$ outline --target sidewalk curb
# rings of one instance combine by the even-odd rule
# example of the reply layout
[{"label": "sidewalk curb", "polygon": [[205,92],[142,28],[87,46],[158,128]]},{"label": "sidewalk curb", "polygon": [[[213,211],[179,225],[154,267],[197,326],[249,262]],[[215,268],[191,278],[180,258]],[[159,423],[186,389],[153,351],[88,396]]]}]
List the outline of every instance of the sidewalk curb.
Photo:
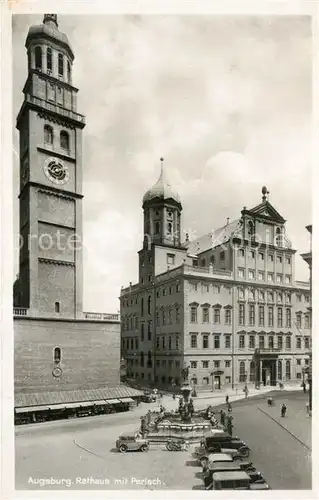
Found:
[{"label": "sidewalk curb", "polygon": [[266,411],[259,406],[257,404],[257,407],[258,409],[272,420],[278,424],[279,426],[285,430],[294,438],[301,444],[309,450],[312,451],[312,449],[302,441],[293,433],[283,425],[282,425],[280,421],[275,418]]}]

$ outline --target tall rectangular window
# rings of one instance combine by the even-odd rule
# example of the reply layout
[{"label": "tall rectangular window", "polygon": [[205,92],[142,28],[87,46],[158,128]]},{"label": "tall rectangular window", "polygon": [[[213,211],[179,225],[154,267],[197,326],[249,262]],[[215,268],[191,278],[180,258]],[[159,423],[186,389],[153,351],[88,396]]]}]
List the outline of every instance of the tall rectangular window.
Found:
[{"label": "tall rectangular window", "polygon": [[296,340],[296,347],[297,349],[301,349],[301,337],[297,337]]},{"label": "tall rectangular window", "polygon": [[197,348],[197,335],[195,334],[191,334],[191,348]]},{"label": "tall rectangular window", "polygon": [[209,346],[209,336],[207,335],[203,335],[202,340],[202,345],[203,349],[207,349]]},{"label": "tall rectangular window", "polygon": [[230,335],[226,335],[225,338],[225,348],[231,348],[231,337]]},{"label": "tall rectangular window", "polygon": [[240,335],[239,338],[239,348],[244,348],[245,346],[245,335]]},{"label": "tall rectangular window", "polygon": [[283,338],[282,336],[278,336],[277,341],[277,345],[278,349],[282,350],[283,348]]},{"label": "tall rectangular window", "polygon": [[150,341],[152,338],[152,321],[148,321],[148,340]]},{"label": "tall rectangular window", "polygon": [[274,347],[274,338],[273,336],[269,336],[268,339],[268,345],[269,349],[273,349]]},{"label": "tall rectangular window", "polygon": [[264,306],[259,306],[259,326],[264,326],[265,323],[264,318]]},{"label": "tall rectangular window", "polygon": [[214,308],[214,324],[220,324],[220,308],[216,308],[218,307]]},{"label": "tall rectangular window", "polygon": [[282,327],[283,325],[283,311],[282,307],[278,307],[277,312],[277,325],[278,327]]},{"label": "tall rectangular window", "polygon": [[64,74],[64,61],[63,54],[59,53],[58,58],[58,72],[59,76],[63,76]]},{"label": "tall rectangular window", "polygon": [[250,326],[254,326],[255,324],[255,305],[251,304],[249,306],[249,324]]},{"label": "tall rectangular window", "polygon": [[239,307],[239,325],[243,326],[244,324],[245,326],[245,306],[244,304],[240,304]]},{"label": "tall rectangular window", "polygon": [[269,327],[273,327],[274,325],[274,311],[273,306],[268,306],[268,325]]},{"label": "tall rectangular window", "polygon": [[249,348],[255,348],[255,337],[254,335],[250,335],[249,338]]},{"label": "tall rectangular window", "polygon": [[310,327],[310,320],[309,315],[305,315],[304,320],[304,326],[305,324],[304,328],[306,329],[309,329]]},{"label": "tall rectangular window", "polygon": [[301,329],[302,322],[302,318],[301,313],[297,313],[296,316],[296,325],[298,329]]},{"label": "tall rectangular window", "polygon": [[226,310],[225,308],[225,323],[226,325],[230,325],[231,323],[231,309],[227,308]]},{"label": "tall rectangular window", "polygon": [[176,316],[176,324],[179,324],[180,322],[180,308],[178,305],[175,310]]},{"label": "tall rectangular window", "polygon": [[219,349],[220,347],[220,336],[218,335],[214,335],[214,349]]},{"label": "tall rectangular window", "polygon": [[286,349],[289,349],[290,351],[291,347],[291,338],[292,337],[288,336],[286,338]]},{"label": "tall rectangular window", "polygon": [[260,349],[264,349],[265,347],[265,337],[262,335],[260,335],[259,338],[259,347]]},{"label": "tall rectangular window", "polygon": [[191,307],[191,323],[197,323],[197,307]]},{"label": "tall rectangular window", "polygon": [[286,327],[289,328],[291,327],[291,310],[292,309],[288,308],[286,310]]},{"label": "tall rectangular window", "polygon": [[203,319],[203,323],[209,323],[209,308],[207,307],[203,307],[202,310]]}]

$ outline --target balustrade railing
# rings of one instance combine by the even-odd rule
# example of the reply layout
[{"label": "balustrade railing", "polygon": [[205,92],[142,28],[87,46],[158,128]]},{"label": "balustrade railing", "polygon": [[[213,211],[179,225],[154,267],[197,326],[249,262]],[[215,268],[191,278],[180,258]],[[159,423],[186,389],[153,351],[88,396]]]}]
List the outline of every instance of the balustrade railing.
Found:
[{"label": "balustrade railing", "polygon": [[29,314],[29,309],[27,308],[13,308],[13,312],[14,316],[28,316]]},{"label": "balustrade railing", "polygon": [[119,321],[120,319],[120,314],[103,313],[85,312],[84,311],[83,315],[85,319],[87,319],[97,321],[108,321],[106,320],[115,321]]}]

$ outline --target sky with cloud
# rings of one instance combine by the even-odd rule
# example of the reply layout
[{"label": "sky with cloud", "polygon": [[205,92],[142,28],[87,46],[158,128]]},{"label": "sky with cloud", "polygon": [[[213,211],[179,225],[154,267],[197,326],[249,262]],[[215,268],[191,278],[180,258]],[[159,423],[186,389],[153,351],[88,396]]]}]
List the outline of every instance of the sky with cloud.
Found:
[{"label": "sky with cloud", "polygon": [[[183,230],[197,237],[225,224],[226,218],[237,219],[243,206],[251,208],[261,202],[261,187],[265,184],[270,192],[270,201],[286,220],[287,233],[298,253],[308,251],[310,238],[304,226],[312,222],[311,205],[312,48],[311,18],[306,16],[105,16],[65,16],[59,16],[59,29],[67,34],[75,54],[73,82],[79,88],[78,111],[86,116],[87,124],[84,130],[83,152],[84,291],[84,309],[92,311],[116,312],[119,308],[118,298],[121,286],[136,281],[138,270],[137,251],[142,247],[142,197],[146,190],[157,181],[160,169],[159,157],[163,156],[167,176],[179,193],[183,203]],[[13,113],[15,119],[23,99],[22,90],[27,74],[27,60],[24,42],[30,25],[42,23],[42,15],[16,15],[13,19]],[[18,235],[18,132],[14,130],[14,225]],[[296,260],[296,279],[308,280],[308,268],[297,253]],[[18,273],[18,255],[16,251],[15,266]]]}]

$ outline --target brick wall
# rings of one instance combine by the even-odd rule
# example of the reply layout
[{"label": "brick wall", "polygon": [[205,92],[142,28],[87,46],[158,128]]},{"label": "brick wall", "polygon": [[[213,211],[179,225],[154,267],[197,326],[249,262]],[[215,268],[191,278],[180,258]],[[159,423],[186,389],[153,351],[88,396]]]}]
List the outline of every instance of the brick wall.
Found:
[{"label": "brick wall", "polygon": [[[106,323],[82,321],[72,321],[21,319],[16,318],[14,322],[15,342],[14,356],[15,360],[15,392],[32,392],[111,387],[119,385],[120,377],[120,323]],[[61,362],[62,376],[55,379],[52,373],[55,366],[53,358],[55,346],[61,348]]]}]

